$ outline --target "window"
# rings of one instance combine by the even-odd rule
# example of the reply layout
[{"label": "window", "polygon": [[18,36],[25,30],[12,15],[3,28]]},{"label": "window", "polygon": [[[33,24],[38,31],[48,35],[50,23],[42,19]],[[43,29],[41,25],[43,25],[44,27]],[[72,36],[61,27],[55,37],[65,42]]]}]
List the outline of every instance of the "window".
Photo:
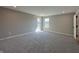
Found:
[{"label": "window", "polygon": [[44,28],[47,29],[49,28],[49,18],[45,18],[44,23]]},{"label": "window", "polygon": [[[48,30],[49,28],[49,18],[44,18],[46,19],[42,20],[39,18],[37,20],[37,27],[35,31],[36,32],[42,32],[41,28],[43,28],[43,30]],[[42,25],[43,25],[43,26],[42,27]]]},{"label": "window", "polygon": [[36,32],[40,32],[41,30],[41,19],[39,17],[37,20],[37,25]]}]

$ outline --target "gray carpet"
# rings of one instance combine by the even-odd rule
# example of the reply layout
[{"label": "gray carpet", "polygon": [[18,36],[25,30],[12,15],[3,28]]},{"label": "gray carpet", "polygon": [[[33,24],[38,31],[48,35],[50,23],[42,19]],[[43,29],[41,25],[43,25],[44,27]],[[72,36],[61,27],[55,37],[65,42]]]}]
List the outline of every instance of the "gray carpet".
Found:
[{"label": "gray carpet", "polygon": [[73,37],[60,34],[47,32],[42,32],[38,33],[34,32],[32,33],[30,33],[26,35],[14,38],[4,40],[0,40],[0,51],[3,51],[5,53],[78,53],[79,51],[79,46],[75,41],[73,38]]}]

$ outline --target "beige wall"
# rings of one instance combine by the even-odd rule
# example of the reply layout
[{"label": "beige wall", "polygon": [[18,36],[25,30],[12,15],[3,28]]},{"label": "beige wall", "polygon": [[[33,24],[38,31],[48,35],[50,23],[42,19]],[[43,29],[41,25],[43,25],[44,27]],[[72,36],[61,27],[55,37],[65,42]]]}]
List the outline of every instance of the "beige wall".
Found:
[{"label": "beige wall", "polygon": [[50,21],[49,22],[49,26],[50,26],[48,30],[50,31],[59,32],[61,33],[73,35],[73,19],[74,13],[69,13],[67,14],[57,15],[53,16],[49,16]]},{"label": "beige wall", "polygon": [[[0,38],[10,36],[10,35],[21,34],[35,31],[37,24],[36,25],[37,20],[37,16],[36,16],[29,14],[16,11],[10,10],[5,8],[1,8],[0,6]],[[10,34],[11,31],[12,34]]]},{"label": "beige wall", "polygon": [[[37,16],[31,15],[32,14],[23,13],[18,11],[14,11],[9,9],[3,8],[0,7],[0,38],[6,37],[11,35],[20,34],[32,32],[36,30],[37,22]],[[73,34],[73,17],[74,13],[68,13],[70,14],[66,14],[51,16],[49,16],[50,22],[49,21],[50,28],[49,26],[49,31],[53,31],[67,34]],[[11,33],[11,34],[8,33],[12,32]]]}]

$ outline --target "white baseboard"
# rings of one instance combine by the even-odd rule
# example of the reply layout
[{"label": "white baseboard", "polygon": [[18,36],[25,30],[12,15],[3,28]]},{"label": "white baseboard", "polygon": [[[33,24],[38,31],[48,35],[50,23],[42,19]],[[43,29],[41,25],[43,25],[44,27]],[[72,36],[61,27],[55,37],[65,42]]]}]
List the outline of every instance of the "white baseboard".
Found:
[{"label": "white baseboard", "polygon": [[30,33],[34,33],[33,32],[29,32],[27,33],[21,34],[10,36],[3,38],[0,39],[1,40],[9,39],[17,37],[26,35]]},{"label": "white baseboard", "polygon": [[[7,37],[3,38],[0,39],[1,40],[9,39],[17,37],[26,35],[34,32],[27,32],[29,33],[20,34]],[[62,33],[53,31],[42,31],[45,32],[51,32],[59,34],[67,35],[68,36],[72,36],[73,38],[73,35],[71,34]]]},{"label": "white baseboard", "polygon": [[68,36],[72,36],[73,38],[73,34],[61,33],[61,32],[49,31],[44,31],[47,32],[51,32],[59,34],[62,34]]}]

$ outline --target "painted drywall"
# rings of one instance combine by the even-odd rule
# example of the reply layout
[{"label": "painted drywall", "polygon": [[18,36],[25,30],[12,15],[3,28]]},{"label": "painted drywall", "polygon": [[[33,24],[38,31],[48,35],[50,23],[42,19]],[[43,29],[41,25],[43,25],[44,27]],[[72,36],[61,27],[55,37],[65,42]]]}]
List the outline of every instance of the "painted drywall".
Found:
[{"label": "painted drywall", "polygon": [[[73,35],[73,19],[74,13],[67,13],[69,14],[64,14],[51,16],[48,16],[49,20],[49,29],[46,29],[48,31],[51,31],[65,34]],[[44,18],[46,18],[45,16]],[[44,29],[44,30],[45,30],[45,29]]]},{"label": "painted drywall", "polygon": [[27,33],[32,32],[34,32],[36,29],[37,23],[36,25],[37,20],[37,16],[32,15],[30,14],[24,13],[17,11],[12,10],[0,7],[0,38],[1,38],[14,35],[19,34]]}]

